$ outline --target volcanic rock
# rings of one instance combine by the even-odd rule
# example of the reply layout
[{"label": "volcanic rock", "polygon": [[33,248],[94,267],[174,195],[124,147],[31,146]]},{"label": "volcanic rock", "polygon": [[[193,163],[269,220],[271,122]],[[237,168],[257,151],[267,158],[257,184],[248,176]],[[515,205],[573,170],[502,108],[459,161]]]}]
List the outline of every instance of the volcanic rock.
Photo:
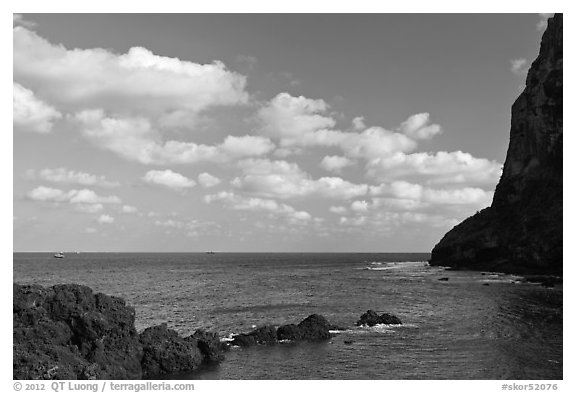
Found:
[{"label": "volcanic rock", "polygon": [[362,314],[360,318],[356,323],[357,326],[369,326],[371,327],[378,324],[402,324],[400,319],[394,315],[386,313],[380,315],[372,310],[368,310],[366,313]]},{"label": "volcanic rock", "polygon": [[138,334],[134,326],[135,313],[133,308],[126,305],[123,299],[102,294],[94,294],[89,287],[78,285],[57,285],[50,288],[45,288],[38,285],[23,285],[13,284],[13,379],[141,379],[142,375],[140,360],[142,356],[142,347],[138,339]]},{"label": "volcanic rock", "polygon": [[187,340],[179,336],[177,332],[171,329],[168,329],[166,324],[150,327],[144,330],[140,335],[140,341],[143,347],[142,370],[144,377],[152,377],[167,374],[172,374],[193,371],[200,366],[203,360],[203,355],[198,346],[196,340]]}]

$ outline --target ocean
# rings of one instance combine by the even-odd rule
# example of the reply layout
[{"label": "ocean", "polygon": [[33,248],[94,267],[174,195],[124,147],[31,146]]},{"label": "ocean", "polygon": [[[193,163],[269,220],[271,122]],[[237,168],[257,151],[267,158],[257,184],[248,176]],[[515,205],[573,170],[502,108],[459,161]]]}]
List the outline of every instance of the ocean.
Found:
[{"label": "ocean", "polygon": [[[224,341],[235,333],[247,332],[259,325],[297,323],[314,312],[323,315],[333,324],[347,328],[336,332],[330,341],[319,343],[294,343],[231,349],[222,364],[208,367],[193,375],[177,375],[177,379],[523,379],[562,379],[562,293],[562,284],[549,289],[516,276],[489,272],[457,271],[427,265],[429,254],[415,253],[125,253],[67,253],[64,259],[54,259],[50,253],[14,253],[13,280],[18,283],[35,283],[47,286],[64,283],[76,283],[90,286],[94,291],[122,297],[136,309],[136,326],[138,330],[164,322],[185,336],[200,328],[216,331]],[[396,326],[354,327],[355,323],[367,309],[396,314],[404,324]]]}]

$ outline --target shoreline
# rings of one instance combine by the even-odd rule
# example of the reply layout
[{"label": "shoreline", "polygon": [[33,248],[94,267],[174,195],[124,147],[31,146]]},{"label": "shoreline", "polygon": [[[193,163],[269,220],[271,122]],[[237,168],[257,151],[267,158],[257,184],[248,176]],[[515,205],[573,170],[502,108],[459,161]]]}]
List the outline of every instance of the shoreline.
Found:
[{"label": "shoreline", "polygon": [[[333,337],[333,331],[347,329],[330,323],[320,314],[312,314],[297,324],[261,326],[247,333],[236,334],[229,340],[222,340],[217,333],[198,329],[191,335],[184,337],[164,323],[146,328],[139,332],[135,328],[135,308],[126,304],[122,298],[94,292],[87,286],[75,284],[62,284],[46,287],[35,284],[23,284],[13,283],[13,316],[14,320],[13,379],[160,379],[164,376],[195,373],[224,360],[225,354],[232,346],[248,347],[256,345],[271,345],[289,342],[316,342],[325,341]],[[356,323],[371,326],[379,323],[402,324],[398,318],[389,314],[380,315],[370,310]]]}]

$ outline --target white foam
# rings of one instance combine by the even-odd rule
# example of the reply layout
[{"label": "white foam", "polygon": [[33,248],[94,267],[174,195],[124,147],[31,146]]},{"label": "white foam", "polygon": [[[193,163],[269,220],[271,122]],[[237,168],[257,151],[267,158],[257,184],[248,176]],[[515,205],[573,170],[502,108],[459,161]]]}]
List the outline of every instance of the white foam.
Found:
[{"label": "white foam", "polygon": [[230,333],[228,336],[220,338],[220,342],[230,342],[234,340],[235,333]]}]

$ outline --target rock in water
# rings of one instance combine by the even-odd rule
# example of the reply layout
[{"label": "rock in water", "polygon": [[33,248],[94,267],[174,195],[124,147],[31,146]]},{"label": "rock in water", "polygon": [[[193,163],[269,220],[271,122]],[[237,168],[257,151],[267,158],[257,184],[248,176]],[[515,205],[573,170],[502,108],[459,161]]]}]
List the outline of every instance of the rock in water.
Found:
[{"label": "rock in water", "polygon": [[301,334],[301,340],[315,341],[328,339],[331,338],[330,330],[331,324],[322,315],[316,314],[312,314],[298,324]]},{"label": "rock in water", "polygon": [[360,318],[356,323],[357,326],[368,326],[372,327],[378,324],[402,324],[400,319],[394,315],[386,313],[379,315],[373,310],[368,310],[366,313],[362,314]]},{"label": "rock in water", "polygon": [[562,183],[563,167],[563,19],[562,14],[557,14],[549,20],[547,28],[543,35],[539,55],[532,64],[528,73],[524,90],[513,105],[509,146],[502,176],[496,188],[492,205],[462,222],[447,233],[432,251],[430,264],[461,268],[519,273],[543,273],[562,274],[562,235],[563,187]]},{"label": "rock in water", "polygon": [[224,357],[223,352],[227,349],[227,345],[221,342],[217,334],[213,332],[210,332],[199,329],[192,335],[185,339],[190,340],[195,340],[199,349],[204,357],[204,362],[211,363],[215,363],[221,361]]},{"label": "rock in water", "polygon": [[165,374],[172,374],[192,371],[199,367],[203,360],[203,355],[198,346],[196,340],[191,340],[180,337],[176,331],[167,328],[166,324],[150,327],[144,330],[140,335],[140,341],[142,345],[144,353],[141,364],[144,377],[153,377]]},{"label": "rock in water", "polygon": [[230,345],[237,346],[250,346],[258,344],[272,344],[276,342],[277,338],[277,332],[275,326],[265,326],[256,329],[249,333],[241,334],[234,336],[233,340]]},{"label": "rock in water", "polygon": [[235,335],[230,345],[239,346],[250,346],[258,344],[273,344],[283,340],[296,341],[321,341],[332,337],[329,331],[332,325],[323,316],[316,314],[312,314],[306,318],[297,325],[293,324],[283,325],[277,329],[272,326],[265,326],[257,329],[249,333]]},{"label": "rock in water", "polygon": [[78,285],[57,285],[50,288],[45,288],[38,285],[23,285],[13,284],[13,379],[141,379],[142,375],[140,363],[142,356],[142,347],[138,339],[138,334],[134,326],[135,314],[134,309],[126,305],[123,299],[102,294],[94,294],[89,287]]}]

